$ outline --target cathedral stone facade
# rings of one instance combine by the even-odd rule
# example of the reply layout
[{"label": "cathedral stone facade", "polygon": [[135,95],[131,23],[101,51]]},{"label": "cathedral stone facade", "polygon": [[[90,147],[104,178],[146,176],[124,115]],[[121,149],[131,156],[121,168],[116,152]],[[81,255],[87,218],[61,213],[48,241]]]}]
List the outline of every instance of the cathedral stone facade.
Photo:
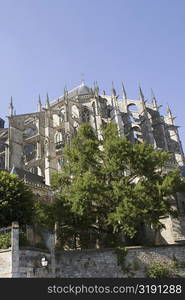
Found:
[{"label": "cathedral stone facade", "polygon": [[[37,112],[15,115],[12,99],[9,108],[9,117],[8,128],[4,128],[4,120],[0,118],[0,170],[6,170],[23,178],[36,190],[39,195],[43,194],[49,199],[52,192],[50,188],[51,176],[52,172],[61,171],[63,163],[63,153],[64,147],[76,133],[80,124],[86,122],[90,123],[99,138],[101,138],[101,132],[100,130],[102,123],[113,122],[117,124],[118,130],[120,135],[127,136],[131,142],[137,141],[141,142],[145,141],[150,144],[156,149],[162,149],[172,154],[172,158],[169,168],[177,166],[183,169],[185,164],[185,160],[179,136],[178,129],[174,122],[174,118],[169,107],[167,109],[167,116],[162,116],[159,110],[159,106],[154,94],[149,104],[145,99],[140,87],[139,90],[139,100],[133,100],[129,99],[123,85],[122,88],[122,97],[118,96],[114,87],[112,86],[111,95],[107,95],[105,91],[100,95],[98,84],[96,82],[93,88],[88,88],[83,81],[80,85],[69,91],[65,87],[64,95],[55,100],[50,101],[47,94],[46,103],[43,107],[39,96]],[[168,230],[164,231],[163,237],[168,243],[172,243],[185,240],[183,232],[185,221],[185,199],[181,194],[174,202],[179,214],[178,220],[174,221],[170,219],[166,220]]]}]

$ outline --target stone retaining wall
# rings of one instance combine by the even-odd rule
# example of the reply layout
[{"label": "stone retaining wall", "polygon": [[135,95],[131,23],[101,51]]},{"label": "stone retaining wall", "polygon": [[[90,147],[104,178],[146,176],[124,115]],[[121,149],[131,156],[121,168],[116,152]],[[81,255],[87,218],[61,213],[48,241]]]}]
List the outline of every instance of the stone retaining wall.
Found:
[{"label": "stone retaining wall", "polygon": [[[174,259],[185,263],[185,245],[171,245],[169,246],[147,247],[127,247],[127,251],[125,255],[124,263],[122,266],[118,265],[118,256],[115,249],[101,249],[66,251],[56,252],[54,257],[49,252],[30,249],[23,249],[19,251],[19,271],[20,277],[46,277],[69,278],[78,278],[82,277],[87,278],[94,277],[109,278],[107,277],[116,278],[134,277],[141,278],[146,276],[146,268],[154,262],[159,262],[167,264],[174,261]],[[48,266],[46,268],[41,266],[41,260],[42,256],[46,258],[48,262]]]},{"label": "stone retaining wall", "polygon": [[[185,266],[185,245],[181,244],[168,245],[149,247],[128,247],[124,248],[120,251],[111,248],[103,249],[76,250],[62,251],[54,252],[54,235],[51,235],[49,239],[47,239],[50,250],[44,250],[32,248],[19,248],[19,225],[16,222],[12,223],[11,236],[11,249],[0,250],[0,277],[29,277],[42,278],[46,277],[55,278],[87,278],[94,277],[109,278],[145,277],[147,268],[154,262],[157,262],[163,264],[168,264],[176,260],[180,262]],[[47,262],[47,266],[42,266],[41,260],[43,259]],[[182,270],[184,273],[183,277],[185,278],[185,270]],[[120,259],[123,260],[121,264],[119,263]]]},{"label": "stone retaining wall", "polygon": [[12,277],[12,254],[11,249],[1,249],[0,252],[0,277],[6,278],[11,277]]}]

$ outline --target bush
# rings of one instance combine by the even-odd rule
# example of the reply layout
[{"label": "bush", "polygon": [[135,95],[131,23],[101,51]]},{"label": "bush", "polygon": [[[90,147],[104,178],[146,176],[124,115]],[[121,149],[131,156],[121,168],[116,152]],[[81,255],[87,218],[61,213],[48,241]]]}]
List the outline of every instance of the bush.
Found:
[{"label": "bush", "polygon": [[174,277],[175,273],[174,269],[174,265],[172,264],[153,263],[148,269],[147,272],[147,277],[152,278],[169,278]]},{"label": "bush", "polygon": [[11,232],[6,232],[8,233],[0,234],[0,249],[6,249],[10,247],[11,247]]}]

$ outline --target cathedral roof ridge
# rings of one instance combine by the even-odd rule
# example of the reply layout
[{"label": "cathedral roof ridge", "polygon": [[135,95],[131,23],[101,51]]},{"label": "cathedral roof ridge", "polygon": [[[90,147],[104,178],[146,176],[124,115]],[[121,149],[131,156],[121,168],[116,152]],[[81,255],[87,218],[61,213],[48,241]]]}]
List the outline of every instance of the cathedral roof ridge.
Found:
[{"label": "cathedral roof ridge", "polygon": [[[78,95],[91,95],[92,93],[92,89],[87,86],[84,82],[83,80],[81,83],[72,89],[68,91],[69,98],[70,97]],[[64,95],[63,95],[59,97],[50,102],[51,107],[52,106],[56,104],[60,101],[64,99]]]},{"label": "cathedral roof ridge", "polygon": [[72,90],[68,91],[68,94],[71,96],[75,93],[79,95],[92,94],[91,89],[86,85],[85,84],[83,80],[81,83],[81,84],[73,88]]},{"label": "cathedral roof ridge", "polygon": [[18,118],[22,116],[35,116],[40,114],[40,112],[34,112],[30,113],[26,113],[14,115],[9,118],[13,118],[11,117],[15,118]]}]

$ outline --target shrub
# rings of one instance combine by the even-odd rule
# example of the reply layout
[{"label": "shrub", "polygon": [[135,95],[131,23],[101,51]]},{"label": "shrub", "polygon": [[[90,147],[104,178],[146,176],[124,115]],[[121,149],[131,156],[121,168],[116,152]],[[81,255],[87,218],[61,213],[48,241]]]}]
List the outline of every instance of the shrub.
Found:
[{"label": "shrub", "polygon": [[0,249],[6,249],[10,247],[11,247],[11,232],[6,232],[8,233],[0,234]]},{"label": "shrub", "polygon": [[175,273],[174,269],[174,265],[172,264],[156,263],[154,263],[149,266],[149,267],[146,274],[147,274],[147,277],[152,278],[169,278],[174,277]]}]

